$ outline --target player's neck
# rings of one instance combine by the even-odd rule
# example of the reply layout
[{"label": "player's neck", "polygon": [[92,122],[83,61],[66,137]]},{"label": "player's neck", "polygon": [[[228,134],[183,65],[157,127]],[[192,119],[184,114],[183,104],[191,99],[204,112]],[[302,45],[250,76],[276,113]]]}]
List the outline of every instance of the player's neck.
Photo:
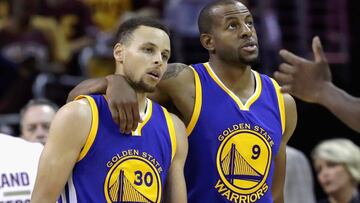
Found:
[{"label": "player's neck", "polygon": [[254,80],[252,76],[251,66],[247,65],[241,66],[237,65],[227,64],[221,61],[217,60],[211,60],[210,58],[209,63],[211,67],[211,68],[220,80],[230,89],[236,92],[238,91],[236,90],[241,90],[249,88],[253,88],[254,84]]},{"label": "player's neck", "polygon": [[137,93],[137,97],[139,106],[139,112],[141,113],[145,113],[146,108],[147,104],[146,98],[147,94],[145,93]]},{"label": "player's neck", "polygon": [[225,61],[217,56],[218,55],[211,55],[209,59],[209,63],[214,65],[215,66],[219,67],[222,71],[233,71],[233,73],[240,74],[248,70],[249,69],[251,69],[251,66],[247,64],[240,63],[239,61],[232,61],[234,62],[229,61]]}]

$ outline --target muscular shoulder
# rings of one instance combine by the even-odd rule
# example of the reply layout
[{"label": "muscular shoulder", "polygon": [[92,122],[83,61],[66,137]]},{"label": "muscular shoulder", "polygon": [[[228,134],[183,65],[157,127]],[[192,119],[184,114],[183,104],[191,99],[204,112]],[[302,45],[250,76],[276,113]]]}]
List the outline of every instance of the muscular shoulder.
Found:
[{"label": "muscular shoulder", "polygon": [[57,136],[61,136],[65,138],[68,137],[72,139],[79,139],[78,141],[82,141],[86,140],[87,136],[90,131],[92,118],[92,114],[90,105],[86,99],[80,99],[82,100],[73,101],[68,103],[61,108],[60,108],[55,117],[51,125],[50,130],[50,136],[49,138]]},{"label": "muscular shoulder", "polygon": [[163,76],[162,80],[175,79],[179,77],[190,77],[192,73],[192,71],[188,65],[180,63],[170,63],[172,64],[168,64],[167,69]]},{"label": "muscular shoulder", "polygon": [[181,133],[185,132],[186,134],[185,126],[183,122],[179,119],[179,117],[172,113],[170,113],[172,119],[174,124],[175,130],[177,132]]},{"label": "muscular shoulder", "polygon": [[180,63],[171,63],[173,64],[168,64],[167,69],[167,70],[164,74],[160,83],[159,82],[159,87],[162,89],[168,89],[184,87],[181,85],[192,84],[193,84],[194,78],[194,74],[190,67],[184,64]]},{"label": "muscular shoulder", "polygon": [[182,143],[186,142],[187,144],[187,140],[186,129],[184,123],[174,114],[170,113],[172,119],[174,124],[175,131],[177,142],[178,143]]},{"label": "muscular shoulder", "polygon": [[65,123],[69,123],[69,124],[74,121],[78,121],[76,123],[82,122],[86,122],[87,120],[91,120],[91,108],[89,102],[85,99],[82,99],[74,101],[68,103],[59,109],[59,110],[56,116],[57,120],[61,119],[61,121]]},{"label": "muscular shoulder", "polygon": [[296,114],[296,104],[294,99],[291,95],[287,94],[282,95],[284,96],[284,104],[286,109],[286,113],[287,115],[290,114]]},{"label": "muscular shoulder", "polygon": [[291,95],[287,94],[284,94],[284,100],[286,125],[284,134],[285,138],[285,139],[289,140],[293,133],[295,129],[297,122],[297,113],[296,104],[294,99]]},{"label": "muscular shoulder", "polygon": [[174,114],[170,113],[171,117],[173,121],[175,130],[176,138],[176,152],[175,159],[179,159],[183,161],[185,161],[187,155],[188,147],[188,143],[185,126],[183,122]]}]

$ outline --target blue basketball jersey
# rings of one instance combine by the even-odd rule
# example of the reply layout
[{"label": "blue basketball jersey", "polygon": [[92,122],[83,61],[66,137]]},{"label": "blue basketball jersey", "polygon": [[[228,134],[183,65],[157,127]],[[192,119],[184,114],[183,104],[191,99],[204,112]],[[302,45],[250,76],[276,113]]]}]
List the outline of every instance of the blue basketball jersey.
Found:
[{"label": "blue basketball jersey", "polygon": [[139,124],[136,131],[131,134],[123,134],[119,132],[119,127],[112,119],[106,99],[101,95],[93,95],[89,96],[81,96],[78,98],[86,98],[91,106],[92,112],[92,124],[89,136],[69,179],[61,196],[59,202],[82,202],[86,203],[97,202],[117,202],[121,203],[130,202],[142,202],[157,203],[161,202],[164,185],[171,162],[176,150],[176,141],[174,128],[171,117],[166,109],[148,99],[144,121]]},{"label": "blue basketball jersey", "polygon": [[189,203],[198,203],[202,202],[211,203],[250,203],[254,202],[269,203],[273,202],[271,192],[272,178],[274,171],[274,159],[279,149],[284,129],[284,104],[283,97],[276,82],[270,78],[252,70],[252,74],[256,82],[256,88],[254,93],[244,105],[237,96],[222,83],[212,70],[208,62],[203,64],[196,64],[192,66],[194,72],[196,89],[195,106],[192,117],[187,129],[189,136],[189,150],[185,168]]}]

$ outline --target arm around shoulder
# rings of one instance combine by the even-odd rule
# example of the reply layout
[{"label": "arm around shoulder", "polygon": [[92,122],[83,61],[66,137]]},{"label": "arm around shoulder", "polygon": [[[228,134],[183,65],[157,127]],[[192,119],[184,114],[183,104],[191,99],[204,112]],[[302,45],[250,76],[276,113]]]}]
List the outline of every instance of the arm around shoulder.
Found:
[{"label": "arm around shoulder", "polygon": [[84,98],[83,100],[71,102],[62,107],[57,113],[51,125],[49,133],[49,138],[45,146],[40,158],[36,180],[31,202],[36,203],[45,203],[56,202],[66,183],[85,143],[91,127],[92,116],[90,106]]},{"label": "arm around shoulder", "polygon": [[185,127],[182,121],[175,115],[171,114],[174,125],[176,137],[176,151],[169,170],[165,188],[164,201],[166,203],[187,203],[187,196],[185,180],[184,175],[184,166],[187,154],[188,148],[188,144],[186,132]]},{"label": "arm around shoulder", "polygon": [[292,135],[295,130],[297,123],[297,111],[296,104],[294,99],[291,95],[287,94],[284,94],[285,115],[285,120],[286,126],[285,124],[285,129],[283,137],[284,141],[288,142]]},{"label": "arm around shoulder", "polygon": [[98,78],[93,78],[85,80],[80,83],[70,91],[67,98],[67,102],[73,101],[77,96],[82,95],[86,95],[96,93],[103,93],[103,95],[106,91],[107,85],[107,80],[105,77],[102,77]]}]

